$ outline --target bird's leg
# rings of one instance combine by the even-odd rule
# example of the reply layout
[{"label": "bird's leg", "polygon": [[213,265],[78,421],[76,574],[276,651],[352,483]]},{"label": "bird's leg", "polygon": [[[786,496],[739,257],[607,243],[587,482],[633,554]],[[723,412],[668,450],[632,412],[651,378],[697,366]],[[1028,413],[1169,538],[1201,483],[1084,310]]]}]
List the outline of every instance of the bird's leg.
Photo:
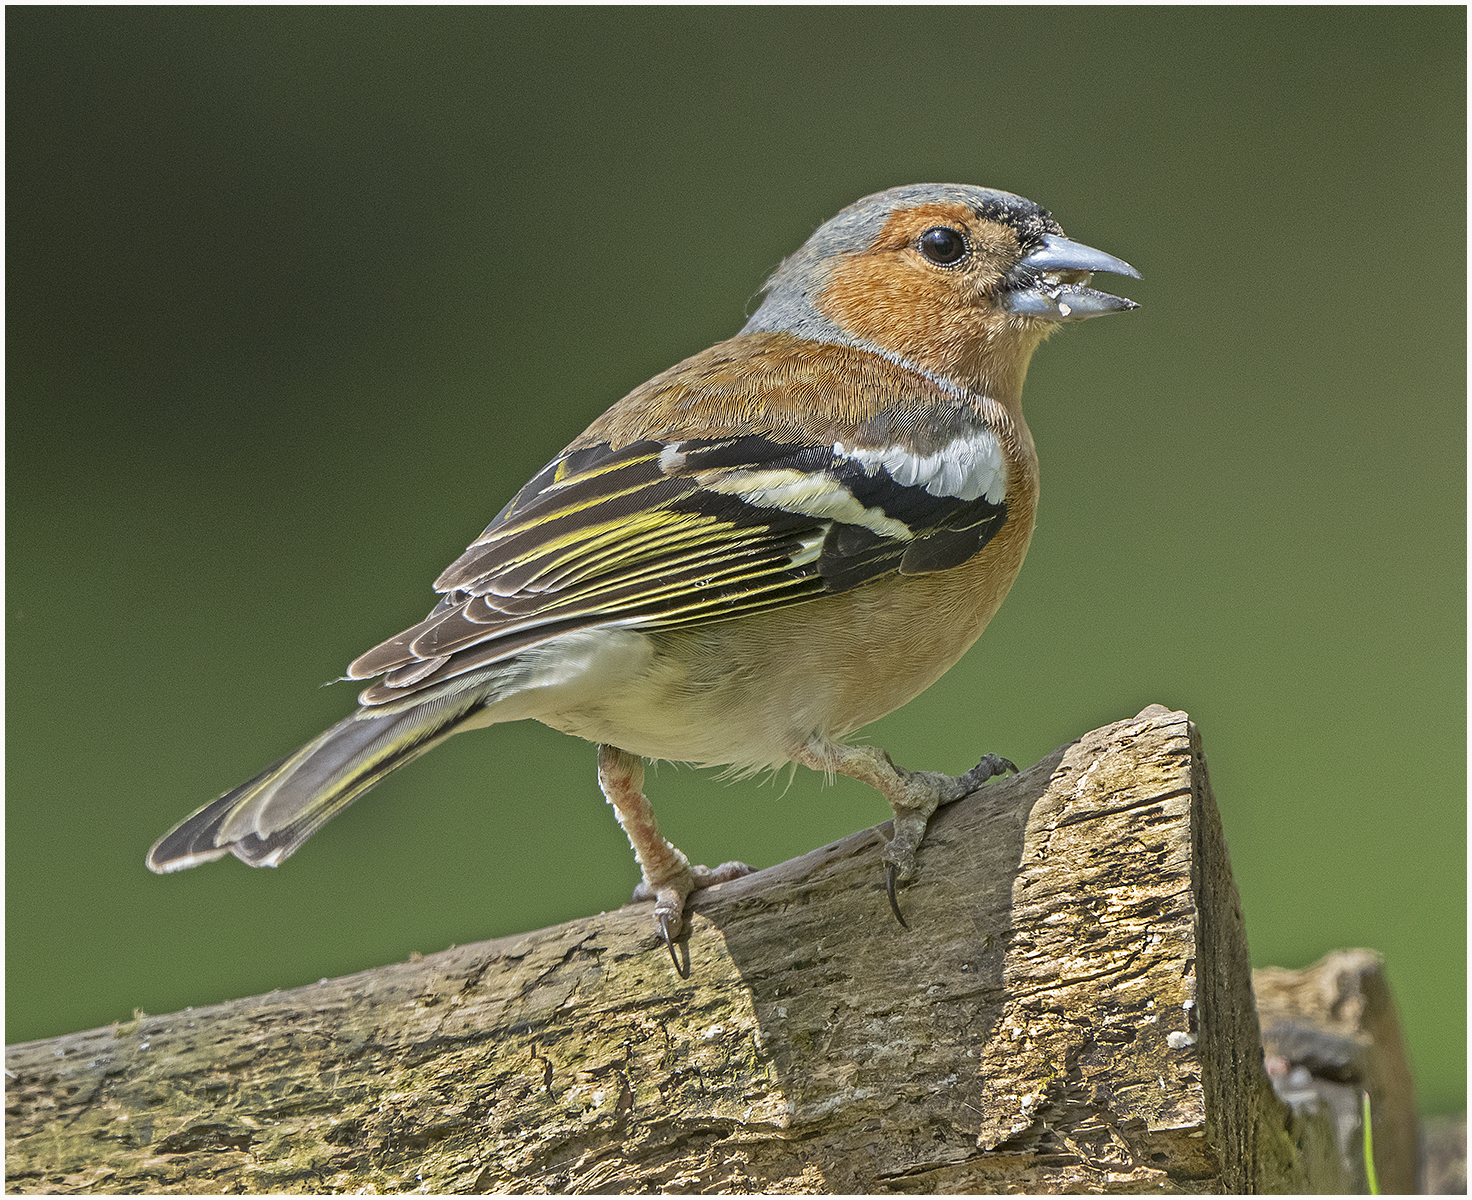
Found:
[{"label": "bird's leg", "polygon": [[597,771],[599,785],[606,799],[614,808],[619,822],[628,837],[642,872],[642,882],[634,898],[653,898],[655,902],[655,919],[664,940],[673,953],[673,943],[682,926],[684,901],[695,885],[688,857],[661,836],[651,804],[643,794],[644,766],[641,758],[610,745],[600,744],[597,749]]},{"label": "bird's leg", "polygon": [[680,976],[688,977],[688,970],[676,953],[676,943],[684,923],[684,904],[691,891],[751,874],[752,868],[743,862],[727,862],[716,868],[690,864],[686,855],[661,836],[651,805],[643,793],[644,765],[640,757],[610,745],[600,744],[597,749],[598,784],[608,802],[612,805],[637,857],[643,878],[633,895],[634,900],[654,899],[656,927]]},{"label": "bird's leg", "polygon": [[881,856],[886,865],[886,887],[892,911],[902,926],[906,924],[898,906],[895,889],[896,881],[907,881],[914,873],[916,853],[924,837],[930,819],[937,808],[966,796],[994,776],[1018,769],[1011,761],[991,753],[960,777],[927,771],[912,771],[896,766],[884,750],[870,745],[847,746],[816,736],[792,756],[796,762],[829,775],[844,775],[874,787],[883,795],[894,811],[893,836]]}]

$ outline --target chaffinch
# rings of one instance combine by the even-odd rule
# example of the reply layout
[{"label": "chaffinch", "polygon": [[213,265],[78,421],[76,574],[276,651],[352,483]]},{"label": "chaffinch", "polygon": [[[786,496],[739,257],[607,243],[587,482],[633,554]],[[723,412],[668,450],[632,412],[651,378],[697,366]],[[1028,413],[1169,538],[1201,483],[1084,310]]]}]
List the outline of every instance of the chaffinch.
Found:
[{"label": "chaffinch", "polygon": [[927,689],[978,637],[1014,582],[1030,540],[1038,494],[1038,460],[1019,400],[1031,353],[1060,323],[1135,308],[1134,302],[1085,287],[1093,270],[1139,276],[1125,261],[1067,239],[1046,209],[1011,193],[973,186],[920,184],[864,197],[827,222],[766,282],[762,304],[737,335],[681,362],[623,397],[535,476],[433,585],[442,597],[424,620],[354,660],[346,677],[368,681],[355,713],[251,780],[188,816],[149,850],[148,866],[167,873],[232,854],[253,866],[278,866],[316,830],[390,772],[460,731],[529,717],[597,744],[597,781],[629,837],[644,877],[636,898],[653,897],[657,930],[683,975],[676,948],[689,892],[750,870],[741,863],[697,867],[662,837],[642,788],[645,758],[723,766],[745,775],[792,762],[873,785],[894,808],[894,834],[883,853],[891,907],[896,880],[909,879],[930,815],[1013,764],[991,754],[961,777],[898,768],[883,750],[844,739]]}]

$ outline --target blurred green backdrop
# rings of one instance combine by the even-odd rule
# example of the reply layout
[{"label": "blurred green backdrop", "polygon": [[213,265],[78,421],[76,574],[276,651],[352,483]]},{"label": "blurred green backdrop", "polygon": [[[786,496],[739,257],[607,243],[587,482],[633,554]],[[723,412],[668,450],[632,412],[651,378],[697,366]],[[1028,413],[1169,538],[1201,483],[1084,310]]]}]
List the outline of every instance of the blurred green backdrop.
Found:
[{"label": "blurred green backdrop", "polygon": [[[1028,764],[1085,731],[1157,701],[1189,710],[1203,730],[1257,963],[1300,966],[1332,948],[1365,944],[1387,954],[1428,1112],[1462,1107],[1465,1045],[1464,13],[1460,8],[1056,9],[9,9],[7,1039],[24,1040],[284,987],[619,905],[637,879],[628,847],[595,788],[592,748],[535,725],[508,726],[456,740],[386,783],[275,873],[228,862],[164,879],[144,870],[143,851],[172,822],[342,716],[354,689],[319,688],[359,652],[426,612],[433,577],[552,453],[630,386],[737,329],[767,271],[843,204],[891,184],[945,180],[998,185],[1049,205],[1070,235],[1135,262],[1140,313],[1066,330],[1038,353],[1025,397],[1045,472],[1039,530],[1018,586],[978,648],[937,687],[872,732],[902,763],[960,771],[989,749]],[[858,784],[733,785],[665,766],[650,787],[668,834],[697,860],[769,864],[885,818],[883,802]]]}]

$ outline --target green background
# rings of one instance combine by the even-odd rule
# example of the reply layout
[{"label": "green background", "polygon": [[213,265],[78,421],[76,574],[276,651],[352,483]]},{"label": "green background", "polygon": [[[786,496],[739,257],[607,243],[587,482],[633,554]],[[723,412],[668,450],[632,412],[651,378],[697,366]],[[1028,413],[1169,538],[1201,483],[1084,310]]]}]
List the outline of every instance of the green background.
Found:
[{"label": "green background", "polygon": [[[298,984],[619,905],[637,878],[626,843],[595,788],[591,747],[529,723],[462,737],[391,779],[276,872],[228,862],[161,879],[143,869],[144,850],[168,825],[345,714],[353,689],[319,687],[358,653],[427,612],[432,581],[523,481],[603,408],[649,375],[735,331],[769,269],[845,203],[892,184],[954,180],[1006,188],[1048,205],[1070,235],[1138,265],[1140,312],[1067,329],[1035,357],[1025,399],[1044,468],[1039,528],[1018,586],[975,651],[925,696],[871,731],[900,763],[959,772],[987,749],[1029,764],[1079,734],[1156,702],[1187,709],[1202,728],[1257,964],[1303,965],[1338,946],[1385,952],[1428,1112],[1463,1106],[1465,1042],[1465,14],[1460,8],[1001,10],[9,9],[8,34],[7,1039],[25,1040]],[[771,864],[887,816],[876,794],[802,773],[787,791],[663,766],[649,785],[667,833],[697,861]]]}]

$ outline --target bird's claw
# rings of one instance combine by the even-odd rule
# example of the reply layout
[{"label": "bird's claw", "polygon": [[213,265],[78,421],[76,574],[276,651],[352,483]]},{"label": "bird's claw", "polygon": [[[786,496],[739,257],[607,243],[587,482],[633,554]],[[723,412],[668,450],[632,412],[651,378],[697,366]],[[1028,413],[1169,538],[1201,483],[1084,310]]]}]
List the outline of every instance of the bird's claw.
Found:
[{"label": "bird's claw", "polygon": [[1009,773],[1016,774],[1020,769],[1010,760],[995,754],[986,754],[978,763],[961,777],[966,792],[972,791],[991,778]]},{"label": "bird's claw", "polygon": [[689,965],[688,946],[681,942],[680,935],[684,924],[682,912],[660,911],[656,909],[656,919],[658,928],[677,974],[683,979],[689,979]]},{"label": "bird's claw", "polygon": [[898,869],[897,864],[889,863],[886,870],[886,890],[890,906],[895,918],[902,927],[908,929],[908,925],[902,914],[897,901],[896,884]]}]

